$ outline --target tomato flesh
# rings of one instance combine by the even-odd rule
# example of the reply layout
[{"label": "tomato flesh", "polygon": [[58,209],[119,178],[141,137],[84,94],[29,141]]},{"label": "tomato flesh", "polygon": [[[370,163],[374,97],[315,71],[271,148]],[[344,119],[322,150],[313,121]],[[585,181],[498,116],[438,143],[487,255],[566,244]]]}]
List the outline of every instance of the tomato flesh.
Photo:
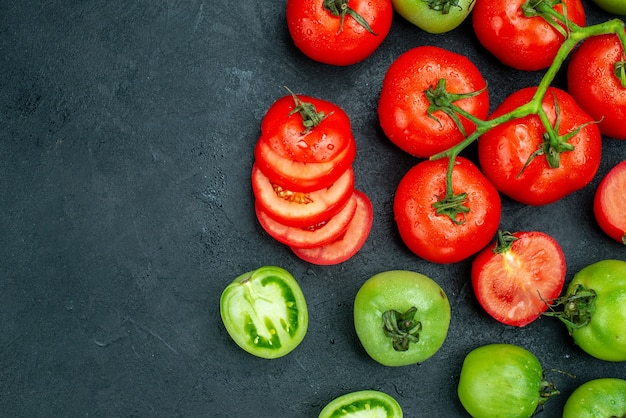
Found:
[{"label": "tomato flesh", "polygon": [[594,213],[597,221],[602,230],[610,237],[616,241],[626,245],[626,161],[622,161],[610,170],[608,174],[604,177],[597,189],[594,198]]},{"label": "tomato flesh", "polygon": [[338,264],[347,260],[356,254],[362,247],[366,241],[372,226],[373,218],[373,209],[369,198],[362,192],[355,190],[353,197],[356,203],[356,208],[353,215],[344,231],[331,241],[324,244],[312,246],[308,245],[306,247],[290,245],[292,250],[296,256],[305,261],[319,265],[333,265]]},{"label": "tomato flesh", "polygon": [[255,209],[257,218],[261,226],[271,237],[280,242],[291,247],[300,248],[311,248],[326,245],[335,241],[345,232],[355,215],[357,208],[357,198],[353,195],[340,211],[335,215],[326,221],[316,225],[312,225],[308,227],[296,227],[284,224],[275,220],[265,212],[257,200],[255,204]]},{"label": "tomato flesh", "polygon": [[308,328],[308,311],[304,295],[295,278],[286,270],[275,266],[265,266],[238,276],[224,290],[220,299],[220,313],[226,330],[237,345],[249,353],[262,358],[272,359],[284,356],[296,348],[304,338]]},{"label": "tomato flesh", "polygon": [[563,288],[566,272],[565,258],[562,249],[556,241],[545,233],[534,231],[530,232],[518,232],[511,235],[514,239],[509,248],[501,252],[495,253],[496,243],[482,251],[473,261],[471,276],[475,294],[482,307],[495,319],[507,325],[524,326],[538,318],[549,307],[548,302],[559,296]]},{"label": "tomato flesh", "polygon": [[252,170],[252,189],[258,204],[264,212],[275,220],[289,226],[306,228],[328,220],[342,209],[353,194],[354,186],[354,174],[352,168],[347,169],[339,179],[329,187],[324,189],[310,192],[295,192],[283,189],[273,184],[269,180],[255,164]]},{"label": "tomato flesh", "polygon": [[365,390],[348,393],[334,399],[326,405],[320,413],[318,418],[360,418],[403,418],[403,413],[401,407],[395,399],[389,395],[383,392],[372,390]]}]

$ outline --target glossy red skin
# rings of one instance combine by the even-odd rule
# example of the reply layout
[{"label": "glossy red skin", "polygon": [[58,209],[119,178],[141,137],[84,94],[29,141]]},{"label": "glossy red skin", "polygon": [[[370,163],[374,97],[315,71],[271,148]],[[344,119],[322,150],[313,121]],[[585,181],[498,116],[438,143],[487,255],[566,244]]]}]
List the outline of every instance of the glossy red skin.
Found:
[{"label": "glossy red skin", "polygon": [[575,98],[581,107],[592,117],[599,122],[598,126],[604,135],[617,139],[626,139],[626,90],[614,74],[614,63],[623,60],[623,49],[616,35],[604,35],[587,38],[573,53],[567,71],[568,92]]},{"label": "glossy red skin", "polygon": [[277,221],[289,226],[304,228],[316,225],[329,219],[341,210],[353,194],[354,188],[354,174],[352,168],[347,169],[341,177],[330,187],[308,193],[298,193],[302,197],[307,197],[305,202],[281,196],[276,191],[275,187],[255,164],[252,169],[252,190],[259,206],[271,217]]},{"label": "glossy red skin", "polygon": [[335,265],[346,261],[355,255],[364,245],[369,235],[373,221],[373,207],[368,197],[361,191],[355,190],[354,194],[357,204],[356,210],[354,215],[344,232],[332,242],[311,248],[302,248],[290,247],[294,254],[303,260],[316,265]]},{"label": "glossy red skin", "polygon": [[357,200],[354,194],[344,207],[335,215],[326,222],[314,227],[304,228],[289,226],[275,220],[266,213],[257,201],[255,204],[255,212],[260,225],[270,236],[279,242],[290,247],[305,248],[309,248],[316,247],[328,244],[336,240],[344,234],[356,212],[357,206]]},{"label": "glossy red skin", "polygon": [[[438,120],[429,117],[427,111],[430,104],[424,93],[430,86],[436,86],[440,78],[446,78],[446,91],[454,93],[472,93],[485,88],[486,83],[476,66],[464,56],[435,46],[420,46],[403,53],[391,64],[384,78],[378,105],[378,114],[381,127],[388,138],[401,149],[417,157],[428,157],[447,149],[463,140],[464,136],[450,117],[441,111],[437,111],[433,114]],[[489,109],[489,99],[487,89],[475,97],[460,100],[455,103],[462,109],[483,120],[487,117]],[[461,117],[461,121],[467,134],[474,132],[476,126],[468,120]]]},{"label": "glossy red skin", "polygon": [[[520,70],[531,71],[544,69],[550,66],[564,38],[540,16],[526,17],[520,8],[526,0],[477,0],[472,13],[473,28],[480,43],[491,53],[504,64]],[[585,11],[581,0],[564,0],[568,19],[580,26],[584,26],[586,22]],[[554,9],[563,14],[563,4],[558,4]]]},{"label": "glossy red skin", "polygon": [[452,181],[455,194],[464,192],[468,194],[466,205],[471,209],[465,216],[465,222],[461,225],[454,224],[448,216],[436,214],[432,205],[438,201],[437,196],[445,196],[448,159],[426,160],[419,163],[406,173],[398,185],[394,200],[394,216],[401,238],[410,250],[426,260],[437,263],[452,263],[461,261],[476,253],[489,244],[497,231],[501,214],[501,199],[496,189],[470,160],[457,156],[453,172]]},{"label": "glossy red skin", "polygon": [[339,66],[351,65],[364,60],[372,54],[384,40],[390,31],[393,14],[393,7],[390,0],[350,0],[347,5],[365,19],[374,33],[370,33],[352,17],[346,15],[343,24],[343,28],[340,32],[341,18],[332,14],[323,7],[323,0],[287,0],[286,17],[288,29],[296,47],[302,51],[308,57],[322,63]]},{"label": "glossy red skin", "polygon": [[548,307],[548,302],[558,297],[563,289],[566,272],[566,261],[560,245],[550,236],[542,232],[531,231],[513,233],[516,239],[508,250],[500,253],[494,253],[495,243],[481,251],[473,261],[471,276],[475,294],[479,302],[486,312],[499,322],[509,325],[522,327],[536,320]]},{"label": "glossy red skin", "polygon": [[307,192],[329,187],[351,166],[356,154],[356,146],[348,116],[339,106],[327,101],[307,96],[298,95],[299,101],[313,104],[318,112],[322,112],[327,116],[316,126],[306,132],[299,112],[290,114],[296,106],[294,99],[290,94],[276,101],[268,110],[261,123],[261,135],[255,147],[255,158],[258,165],[271,181],[289,190]]},{"label": "glossy red skin", "polygon": [[[594,177],[600,164],[602,141],[600,131],[595,123],[588,124],[567,142],[575,146],[575,150],[561,153],[559,168],[551,169],[544,155],[539,155],[521,171],[531,155],[542,146],[544,129],[538,116],[532,115],[501,124],[482,135],[478,141],[478,152],[481,169],[499,191],[521,203],[538,206],[552,203],[586,186]],[[553,127],[556,119],[554,100],[558,100],[560,111],[559,135],[569,133],[582,125],[594,121],[577,104],[571,96],[562,90],[551,87],[543,99],[543,106]],[[496,118],[530,101],[537,88],[530,87],[518,91],[508,96],[490,117]]]},{"label": "glossy red skin", "polygon": [[597,221],[602,230],[610,237],[616,241],[626,245],[626,161],[622,161],[610,170],[600,183],[594,197],[594,214]]}]

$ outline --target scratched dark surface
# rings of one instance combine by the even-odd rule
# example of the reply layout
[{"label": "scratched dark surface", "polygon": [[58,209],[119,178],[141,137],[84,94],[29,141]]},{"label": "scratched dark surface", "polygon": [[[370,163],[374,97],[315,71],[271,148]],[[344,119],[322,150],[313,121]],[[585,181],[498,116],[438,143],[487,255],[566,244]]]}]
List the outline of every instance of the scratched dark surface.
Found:
[{"label": "scratched dark surface", "polygon": [[[468,282],[471,259],[454,265],[434,265],[415,257],[399,240],[390,208],[398,180],[418,161],[397,149],[384,137],[377,123],[376,106],[382,78],[389,64],[401,53],[417,45],[434,44],[468,56],[482,71],[490,86],[492,108],[516,89],[538,83],[542,73],[523,73],[500,66],[477,42],[468,23],[446,35],[428,35],[396,15],[390,35],[375,54],[360,64],[340,69],[313,62],[295,50],[285,26],[285,1],[275,1],[68,1],[0,1],[0,415],[10,417],[116,416],[161,417],[185,416],[314,418],[328,401],[351,390],[377,389],[396,397],[407,417],[466,417],[455,392],[462,359],[471,349],[489,342],[515,343],[534,352],[546,369],[558,369],[577,376],[549,373],[563,394],[547,403],[540,417],[558,417],[567,396],[582,382],[599,377],[626,377],[626,365],[598,361],[578,350],[556,318],[543,318],[520,330],[497,323],[480,310]],[[335,102],[351,116],[358,149],[355,164],[356,186],[372,198],[375,220],[367,243],[353,259],[334,267],[308,265],[262,232],[254,217],[249,175],[261,119],[272,102],[286,93],[284,87]],[[371,275],[388,269],[408,269],[427,274],[442,285],[452,304],[452,321],[447,340],[437,355],[420,365],[389,369],[369,359],[359,344],[352,325],[352,303],[359,286]],[[271,361],[256,358],[235,347],[220,321],[218,301],[222,290],[238,274],[268,264],[283,266],[299,280],[310,307],[310,329],[304,341],[291,355]],[[603,235],[594,221],[591,207],[594,191],[604,173],[626,157],[626,142],[605,138],[601,169],[589,186],[550,206],[529,207],[504,199],[501,227],[510,230],[543,230],[557,239],[564,251],[568,267],[567,282],[582,267],[605,258],[626,259],[626,249]],[[609,18],[586,1],[589,24]],[[562,72],[554,83],[562,87]]]}]

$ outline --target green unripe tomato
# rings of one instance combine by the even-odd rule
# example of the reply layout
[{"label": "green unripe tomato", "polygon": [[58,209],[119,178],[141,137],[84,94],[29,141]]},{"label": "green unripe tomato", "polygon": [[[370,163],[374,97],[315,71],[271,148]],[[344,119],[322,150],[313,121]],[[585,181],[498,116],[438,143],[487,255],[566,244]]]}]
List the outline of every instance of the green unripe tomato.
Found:
[{"label": "green unripe tomato", "polygon": [[421,29],[429,33],[438,34],[448,32],[459,26],[468,16],[472,10],[476,0],[392,0],[393,7],[401,16]]},{"label": "green unripe tomato", "polygon": [[626,416],[626,380],[614,378],[601,378],[586,382],[577,388],[570,396],[566,402],[563,411],[563,418],[586,418],[609,417],[622,417]]},{"label": "green unripe tomato", "polygon": [[354,324],[357,335],[362,345],[371,358],[386,366],[403,366],[419,363],[433,356],[443,344],[447,335],[450,321],[450,304],[444,291],[435,281],[420,273],[401,270],[381,272],[367,280],[357,293],[354,304]]}]

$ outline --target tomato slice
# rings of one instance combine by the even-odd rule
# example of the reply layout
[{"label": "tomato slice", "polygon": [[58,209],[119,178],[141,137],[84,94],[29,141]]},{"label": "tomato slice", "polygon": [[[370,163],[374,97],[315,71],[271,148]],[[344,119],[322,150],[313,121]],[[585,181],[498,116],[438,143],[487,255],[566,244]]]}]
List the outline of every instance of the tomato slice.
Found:
[{"label": "tomato slice", "polygon": [[334,216],[326,221],[316,225],[312,225],[307,228],[303,228],[286,225],[275,220],[264,211],[258,201],[255,203],[256,216],[263,229],[273,238],[282,243],[291,247],[304,248],[310,248],[327,244],[334,241],[345,232],[352,219],[355,215],[357,208],[357,198],[353,195],[342,209]]},{"label": "tomato slice", "polygon": [[594,213],[597,221],[602,230],[609,236],[618,242],[626,245],[626,161],[622,161],[610,170],[600,183],[596,192],[594,199]]},{"label": "tomato slice", "polygon": [[355,190],[354,196],[357,203],[356,212],[351,220],[344,233],[331,242],[327,244],[310,248],[297,248],[293,246],[291,248],[295,255],[303,260],[313,264],[322,265],[333,265],[338,264],[347,260],[356,254],[363,246],[370,232],[373,220],[373,210],[372,205],[368,197],[362,192]]},{"label": "tomato slice", "polygon": [[254,156],[257,165],[272,182],[288,190],[295,190],[303,192],[310,192],[331,186],[352,164],[356,155],[356,145],[354,140],[348,142],[345,148],[333,158],[323,162],[304,162],[295,160],[287,156],[282,156],[278,153],[263,139],[259,139],[256,144]]},{"label": "tomato slice", "polygon": [[387,418],[403,418],[403,413],[401,407],[395,399],[389,395],[383,392],[372,390],[364,390],[345,394],[334,399],[326,405],[320,413],[318,418],[325,418],[342,417],[347,418],[370,417],[374,418],[378,417]]},{"label": "tomato slice", "polygon": [[276,266],[265,266],[243,274],[233,280],[224,290],[220,299],[220,314],[226,330],[239,347],[256,356],[269,359],[281,357],[287,354],[297,347],[304,338],[308,327],[308,310],[304,295],[296,280],[288,271]]},{"label": "tomato slice", "polygon": [[328,188],[311,192],[304,192],[284,190],[273,184],[255,164],[252,169],[252,186],[255,197],[264,212],[275,220],[289,226],[294,226],[304,228],[320,223],[329,219],[341,210],[353,194],[354,186],[354,173],[352,168],[347,169],[341,177]]},{"label": "tomato slice", "polygon": [[559,296],[563,288],[566,272],[566,264],[563,252],[557,241],[545,233],[536,231],[511,233],[498,232],[498,242],[481,251],[473,261],[471,274],[473,287],[477,298],[482,307],[495,319],[507,325],[524,326],[535,320],[547,309],[550,302]]}]

